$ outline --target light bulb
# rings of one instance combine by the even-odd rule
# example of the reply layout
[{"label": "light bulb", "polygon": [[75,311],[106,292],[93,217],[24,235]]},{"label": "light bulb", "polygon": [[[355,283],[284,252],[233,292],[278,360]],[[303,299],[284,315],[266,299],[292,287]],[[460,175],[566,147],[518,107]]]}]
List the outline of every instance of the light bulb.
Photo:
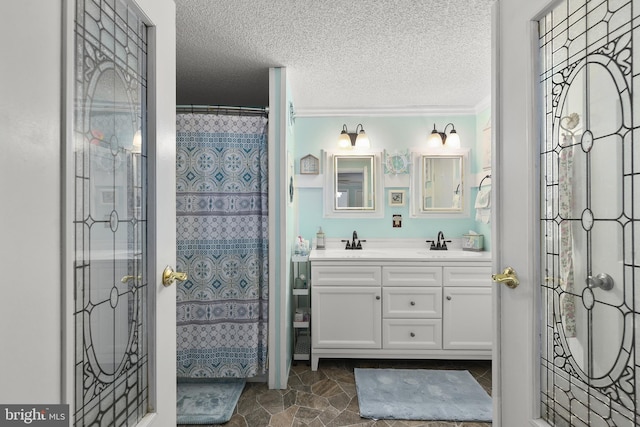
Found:
[{"label": "light bulb", "polygon": [[454,130],[453,129],[447,137],[445,143],[446,147],[451,148],[460,148],[461,144],[460,138],[456,131]]},{"label": "light bulb", "polygon": [[340,135],[338,139],[338,147],[343,149],[350,148],[351,148],[351,140],[347,132],[343,130]]},{"label": "light bulb", "polygon": [[438,132],[434,129],[427,139],[427,145],[428,147],[437,148],[442,146],[442,138]]},{"label": "light bulb", "polygon": [[361,130],[358,135],[355,142],[355,147],[361,149],[366,149],[370,148],[370,142],[364,130]]}]

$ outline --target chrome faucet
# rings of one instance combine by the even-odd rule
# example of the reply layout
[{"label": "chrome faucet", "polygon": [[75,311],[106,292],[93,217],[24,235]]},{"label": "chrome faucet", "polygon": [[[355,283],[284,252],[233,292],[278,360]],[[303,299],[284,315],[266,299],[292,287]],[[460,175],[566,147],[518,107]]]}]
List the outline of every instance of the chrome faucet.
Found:
[{"label": "chrome faucet", "polygon": [[358,240],[358,236],[356,231],[354,229],[352,236],[352,241],[346,240],[341,240],[341,242],[346,242],[345,250],[359,250],[363,249],[362,244],[362,242],[366,242],[366,240]]}]

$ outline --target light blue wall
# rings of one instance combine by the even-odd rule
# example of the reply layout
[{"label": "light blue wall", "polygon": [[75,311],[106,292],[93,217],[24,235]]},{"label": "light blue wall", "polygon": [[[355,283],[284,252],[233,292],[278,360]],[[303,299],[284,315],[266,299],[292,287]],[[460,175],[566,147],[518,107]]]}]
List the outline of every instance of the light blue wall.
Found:
[{"label": "light blue wall", "polygon": [[[479,155],[476,157],[477,161],[472,172],[480,174],[480,176],[491,175],[491,169],[487,170],[483,169],[484,165],[484,157],[482,154],[483,134],[486,132],[491,133],[490,124],[491,126],[491,109],[488,107],[477,114],[477,126],[476,130],[478,137],[477,146]],[[486,224],[478,222],[476,228],[477,232],[484,235],[484,246],[487,251],[491,251],[491,224]],[[492,181],[488,178],[482,182],[483,189],[486,186],[490,186]],[[474,188],[472,191],[472,200],[474,200],[477,194],[478,188]]]},{"label": "light blue wall", "polygon": [[[321,150],[336,150],[338,136],[344,123],[352,133],[360,122],[370,139],[372,149],[392,151],[425,147],[427,137],[435,124],[441,132],[447,123],[452,122],[461,138],[462,148],[470,148],[470,162],[472,175],[481,171],[480,151],[477,147],[479,119],[475,114],[447,116],[369,117],[298,117],[295,123],[295,167],[298,174],[300,158],[309,154],[321,158]],[[402,207],[389,207],[387,202],[389,187],[385,188],[384,196],[385,218],[357,219],[345,219],[323,218],[323,193],[322,188],[297,187],[299,232],[304,238],[311,240],[320,225],[328,238],[345,238],[351,236],[352,230],[357,230],[360,238],[428,238],[433,237],[442,230],[447,238],[458,238],[470,230],[478,231],[473,204],[477,188],[471,192],[471,211],[469,217],[450,219],[435,219],[409,218],[409,203]],[[403,228],[392,228],[392,218],[394,214],[401,214],[403,219]],[[408,202],[409,190],[408,183],[406,187],[393,187],[405,190]],[[489,233],[484,233],[488,245]]]}]

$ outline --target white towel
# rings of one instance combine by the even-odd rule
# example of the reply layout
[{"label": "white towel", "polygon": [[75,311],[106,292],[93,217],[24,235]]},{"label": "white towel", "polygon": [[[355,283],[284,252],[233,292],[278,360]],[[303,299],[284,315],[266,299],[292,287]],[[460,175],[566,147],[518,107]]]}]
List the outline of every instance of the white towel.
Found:
[{"label": "white towel", "polygon": [[454,194],[452,201],[452,208],[457,209],[461,208],[460,207],[460,201],[461,203],[460,195],[456,193],[457,194]]},{"label": "white towel", "polygon": [[481,208],[476,210],[476,221],[486,224],[489,224],[491,217],[491,211],[492,210],[488,209]]},{"label": "white towel", "polygon": [[480,188],[476,198],[475,204],[476,212],[476,221],[487,224],[490,222],[491,212],[490,206],[491,194],[491,190],[489,186],[485,186]]},{"label": "white towel", "polygon": [[475,204],[475,208],[489,208],[490,206],[491,195],[491,191],[490,187],[485,185],[485,186],[479,189],[476,199]]}]

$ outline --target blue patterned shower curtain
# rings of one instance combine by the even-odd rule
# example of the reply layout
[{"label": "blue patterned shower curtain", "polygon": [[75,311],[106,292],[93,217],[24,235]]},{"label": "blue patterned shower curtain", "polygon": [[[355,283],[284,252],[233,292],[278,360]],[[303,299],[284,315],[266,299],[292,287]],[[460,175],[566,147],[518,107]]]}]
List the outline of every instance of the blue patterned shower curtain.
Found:
[{"label": "blue patterned shower curtain", "polygon": [[177,270],[188,272],[188,279],[177,286],[177,377],[252,377],[266,372],[268,304],[268,223],[267,118],[255,116],[236,116],[188,113],[177,115]]}]

